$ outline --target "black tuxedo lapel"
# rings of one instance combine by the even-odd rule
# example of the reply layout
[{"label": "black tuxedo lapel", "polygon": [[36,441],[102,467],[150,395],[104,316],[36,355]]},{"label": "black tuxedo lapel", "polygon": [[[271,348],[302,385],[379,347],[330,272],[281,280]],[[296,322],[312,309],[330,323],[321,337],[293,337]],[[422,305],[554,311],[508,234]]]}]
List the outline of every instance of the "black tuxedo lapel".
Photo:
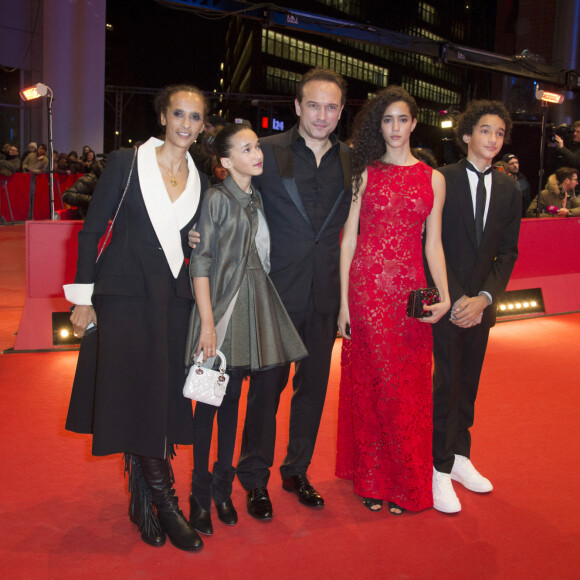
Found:
[{"label": "black tuxedo lapel", "polygon": [[487,217],[483,233],[482,246],[488,238],[489,234],[485,234],[493,230],[492,225],[498,218],[501,211],[500,204],[501,206],[501,185],[498,184],[492,172],[492,178],[491,195]]},{"label": "black tuxedo lapel", "polygon": [[351,186],[352,177],[351,166],[351,155],[349,149],[341,145],[339,151],[340,160],[343,172],[344,180],[344,191],[349,191]]},{"label": "black tuxedo lapel", "polygon": [[321,238],[323,233],[328,225],[331,221],[341,204],[346,191],[351,191],[351,158],[349,150],[341,145],[339,149],[339,156],[344,178],[344,185],[343,189],[338,196],[331,210],[316,237],[316,243]]},{"label": "black tuxedo lapel", "polygon": [[291,144],[286,147],[275,145],[273,147],[274,154],[276,159],[280,176],[283,184],[293,202],[296,206],[300,214],[309,225],[314,229],[308,215],[297,187],[293,172],[293,152]]}]

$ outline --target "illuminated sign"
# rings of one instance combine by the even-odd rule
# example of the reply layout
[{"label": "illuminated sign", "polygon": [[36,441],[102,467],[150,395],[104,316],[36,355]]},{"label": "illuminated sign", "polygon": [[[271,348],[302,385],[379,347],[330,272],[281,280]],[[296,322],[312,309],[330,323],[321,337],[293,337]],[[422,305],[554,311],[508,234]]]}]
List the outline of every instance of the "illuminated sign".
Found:
[{"label": "illuminated sign", "polygon": [[[284,121],[276,120],[278,119],[273,118],[272,121],[272,130],[277,131],[284,131]],[[268,129],[269,127],[269,121],[268,117],[264,116],[262,118],[262,122],[261,124],[263,129]]]}]

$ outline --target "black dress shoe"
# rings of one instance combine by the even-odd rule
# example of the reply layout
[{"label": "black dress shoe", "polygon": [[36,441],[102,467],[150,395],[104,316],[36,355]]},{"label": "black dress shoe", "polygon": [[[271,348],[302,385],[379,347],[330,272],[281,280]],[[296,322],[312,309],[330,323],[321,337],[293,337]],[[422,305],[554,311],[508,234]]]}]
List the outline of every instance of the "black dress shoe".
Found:
[{"label": "black dress shoe", "polygon": [[306,474],[298,474],[283,480],[283,489],[287,491],[295,493],[298,497],[300,502],[306,506],[318,508],[324,506],[324,501],[323,499],[310,483]]},{"label": "black dress shoe", "polygon": [[196,501],[193,495],[190,495],[190,517],[189,522],[192,527],[199,532],[206,535],[213,535],[213,528],[210,511],[203,509]]},{"label": "black dress shoe", "polygon": [[272,504],[270,500],[268,492],[266,488],[254,488],[247,492],[247,512],[253,517],[257,519],[267,521],[272,519],[273,515],[273,511]]},{"label": "black dress shoe", "polygon": [[215,503],[219,519],[225,524],[230,525],[236,525],[238,522],[238,515],[230,497],[225,502],[221,503]]}]

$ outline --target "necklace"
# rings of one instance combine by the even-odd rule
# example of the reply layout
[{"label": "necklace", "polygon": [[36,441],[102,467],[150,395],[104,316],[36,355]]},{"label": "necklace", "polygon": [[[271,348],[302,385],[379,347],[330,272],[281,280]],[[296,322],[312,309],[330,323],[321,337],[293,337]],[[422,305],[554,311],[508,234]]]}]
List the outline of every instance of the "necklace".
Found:
[{"label": "necklace", "polygon": [[[164,167],[166,170],[169,176],[172,187],[177,187],[178,183],[178,179],[177,179],[176,175],[173,174],[168,167]],[[180,162],[176,172],[176,174],[179,174],[180,169],[183,162],[183,158]]]}]

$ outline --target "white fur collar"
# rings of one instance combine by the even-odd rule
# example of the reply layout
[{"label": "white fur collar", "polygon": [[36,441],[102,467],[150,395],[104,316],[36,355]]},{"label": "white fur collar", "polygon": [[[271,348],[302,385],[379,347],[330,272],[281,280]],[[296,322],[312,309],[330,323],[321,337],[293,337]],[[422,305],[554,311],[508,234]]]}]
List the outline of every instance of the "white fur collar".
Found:
[{"label": "white fur collar", "polygon": [[168,196],[156,156],[156,148],[164,143],[155,138],[151,138],[139,148],[137,161],[140,186],[148,214],[174,277],[177,278],[184,260],[180,231],[192,218],[198,206],[200,198],[201,185],[198,172],[188,152],[186,156],[189,172],[187,183],[185,189],[179,198],[173,204]]}]

